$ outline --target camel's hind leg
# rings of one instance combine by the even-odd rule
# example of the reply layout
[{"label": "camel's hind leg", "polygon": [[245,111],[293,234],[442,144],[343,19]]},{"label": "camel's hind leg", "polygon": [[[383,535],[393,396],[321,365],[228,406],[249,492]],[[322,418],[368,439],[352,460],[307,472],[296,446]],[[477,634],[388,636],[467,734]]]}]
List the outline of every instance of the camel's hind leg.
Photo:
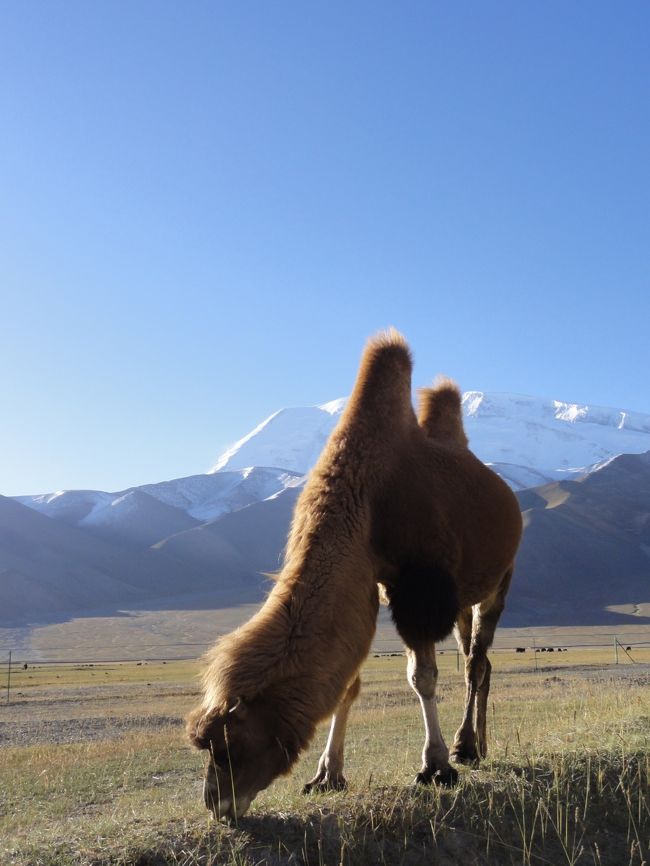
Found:
[{"label": "camel's hind leg", "polygon": [[474,607],[461,610],[457,619],[456,630],[457,641],[465,657],[466,700],[463,720],[456,734],[451,755],[451,760],[466,764],[476,764],[487,755],[486,726],[487,705],[491,678],[491,664],[487,656],[487,652],[492,643],[496,627],[503,609],[512,574],[510,569],[504,577],[497,591],[487,599]]},{"label": "camel's hind leg", "polygon": [[327,742],[324,750],[320,758],[316,775],[303,787],[303,795],[312,791],[341,790],[345,788],[347,783],[343,775],[344,757],[344,743],[348,717],[351,706],[358,695],[360,690],[360,678],[358,674],[346,691],[333,717]]},{"label": "camel's hind leg", "polygon": [[414,649],[407,649],[408,662],[407,671],[408,681],[418,696],[421,704],[425,726],[425,742],[422,755],[422,767],[414,782],[424,784],[432,782],[443,785],[453,785],[458,777],[458,773],[449,763],[449,751],[443,738],[438,719],[435,694],[438,672],[435,654],[435,645],[431,643]]}]

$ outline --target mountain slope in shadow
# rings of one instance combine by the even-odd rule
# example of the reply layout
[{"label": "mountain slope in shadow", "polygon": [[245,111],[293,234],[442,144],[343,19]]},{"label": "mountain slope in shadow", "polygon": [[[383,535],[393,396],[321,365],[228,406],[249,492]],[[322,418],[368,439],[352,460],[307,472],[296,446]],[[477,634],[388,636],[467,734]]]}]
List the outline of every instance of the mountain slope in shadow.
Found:
[{"label": "mountain slope in shadow", "polygon": [[620,455],[580,480],[552,483],[518,493],[525,529],[514,579],[504,619],[511,625],[553,624],[557,625],[604,624],[620,622],[650,622],[647,616],[634,616],[634,611],[650,613],[650,452],[637,455]]}]

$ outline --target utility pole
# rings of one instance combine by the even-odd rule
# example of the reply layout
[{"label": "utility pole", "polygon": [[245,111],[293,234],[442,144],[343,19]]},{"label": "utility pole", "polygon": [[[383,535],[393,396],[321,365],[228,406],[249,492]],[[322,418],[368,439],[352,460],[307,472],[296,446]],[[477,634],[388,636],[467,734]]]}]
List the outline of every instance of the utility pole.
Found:
[{"label": "utility pole", "polygon": [[7,689],[7,705],[10,701],[10,692],[11,676],[12,656],[12,652],[10,649],[9,654],[8,672]]}]

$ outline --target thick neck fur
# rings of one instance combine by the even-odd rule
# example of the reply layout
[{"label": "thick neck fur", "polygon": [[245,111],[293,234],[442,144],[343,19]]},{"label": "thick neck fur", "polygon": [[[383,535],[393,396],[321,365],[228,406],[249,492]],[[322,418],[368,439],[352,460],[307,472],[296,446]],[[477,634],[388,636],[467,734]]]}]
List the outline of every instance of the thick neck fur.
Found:
[{"label": "thick neck fur", "polygon": [[[312,543],[308,556],[299,568],[296,563],[281,573],[263,608],[244,626],[220,641],[213,651],[204,678],[205,691],[204,708],[223,712],[240,698],[272,719],[279,739],[283,744],[291,744],[290,751],[296,754],[309,742],[319,721],[334,711],[343,691],[352,679],[369,650],[374,635],[378,601],[377,588],[372,570],[350,572],[339,563],[325,559],[317,543]],[[355,591],[344,590],[337,584],[353,582]]]}]

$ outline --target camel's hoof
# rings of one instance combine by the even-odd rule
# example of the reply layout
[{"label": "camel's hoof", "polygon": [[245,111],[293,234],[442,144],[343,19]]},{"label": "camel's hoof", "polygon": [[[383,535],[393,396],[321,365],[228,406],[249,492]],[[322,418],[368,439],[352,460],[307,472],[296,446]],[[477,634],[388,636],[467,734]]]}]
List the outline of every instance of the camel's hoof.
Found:
[{"label": "camel's hoof", "polygon": [[427,770],[419,772],[416,776],[414,782],[415,785],[429,785],[432,783],[438,786],[445,787],[452,787],[458,782],[458,771],[454,768],[450,766],[442,770]]},{"label": "camel's hoof", "polygon": [[433,779],[434,784],[444,787],[453,787],[458,781],[459,774],[455,768],[450,766],[443,770],[439,770],[434,774]]},{"label": "camel's hoof", "polygon": [[321,793],[335,791],[344,791],[347,787],[347,781],[343,776],[333,777],[325,777],[321,778],[316,778],[305,784],[302,790],[302,794],[306,795],[313,792]]},{"label": "camel's hoof", "polygon": [[475,752],[465,752],[457,750],[450,754],[450,760],[458,764],[473,767],[478,767],[480,760],[478,754]]},{"label": "camel's hoof", "polygon": [[414,786],[426,785],[430,785],[432,781],[433,775],[431,772],[418,772],[413,782]]}]

